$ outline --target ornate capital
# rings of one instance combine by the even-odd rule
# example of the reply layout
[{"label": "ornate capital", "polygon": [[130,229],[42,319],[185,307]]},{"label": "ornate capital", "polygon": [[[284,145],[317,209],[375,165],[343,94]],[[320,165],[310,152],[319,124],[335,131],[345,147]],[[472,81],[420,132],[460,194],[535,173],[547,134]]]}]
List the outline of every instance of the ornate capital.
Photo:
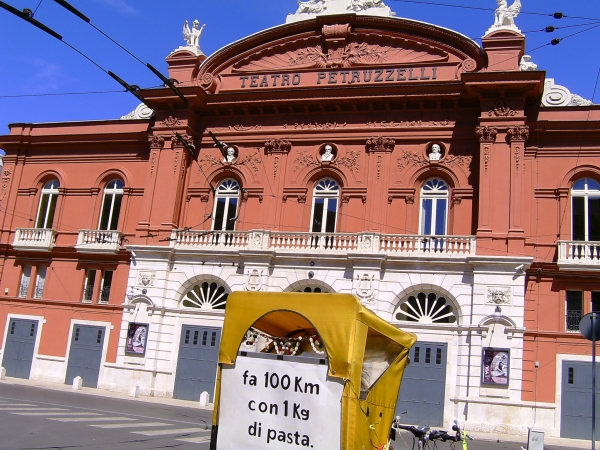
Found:
[{"label": "ornate capital", "polygon": [[164,148],[165,140],[163,136],[155,135],[151,135],[153,136],[149,136],[148,140],[150,144],[150,148],[155,149],[160,149]]},{"label": "ornate capital", "polygon": [[490,127],[477,127],[476,132],[478,136],[480,141],[485,142],[495,142],[498,131],[496,128]]},{"label": "ornate capital", "polygon": [[[172,148],[183,148],[184,146],[177,136],[172,136],[171,138],[171,142]],[[192,146],[194,146],[193,138],[192,136],[187,134],[180,135],[186,143]]]},{"label": "ornate capital", "polygon": [[372,137],[368,139],[366,143],[366,148],[365,146],[367,152],[392,152],[394,149],[396,144],[394,139],[390,138],[385,138],[380,136],[378,137]]},{"label": "ornate capital", "polygon": [[529,136],[529,126],[526,125],[522,126],[509,127],[508,131],[508,136],[510,141],[526,141]]},{"label": "ornate capital", "polygon": [[276,139],[270,140],[265,142],[265,151],[267,154],[272,153],[286,153],[290,152],[292,148],[292,144],[289,140]]}]

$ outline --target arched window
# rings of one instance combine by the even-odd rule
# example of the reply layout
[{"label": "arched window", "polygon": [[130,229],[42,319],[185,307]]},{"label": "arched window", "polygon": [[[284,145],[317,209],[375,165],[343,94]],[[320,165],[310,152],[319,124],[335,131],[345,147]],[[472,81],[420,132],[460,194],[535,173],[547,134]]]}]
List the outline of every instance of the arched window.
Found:
[{"label": "arched window", "polygon": [[326,289],[322,287],[318,286],[305,286],[307,287],[300,288],[295,291],[295,292],[302,293],[328,293],[330,292]]},{"label": "arched window", "polygon": [[205,281],[195,285],[185,294],[182,305],[187,308],[197,308],[207,310],[217,309],[220,310],[224,310],[229,293],[226,287],[215,281]]},{"label": "arched window", "polygon": [[116,179],[109,182],[105,187],[98,229],[101,230],[117,230],[121,206],[123,197],[124,187],[123,181]]},{"label": "arched window", "polygon": [[42,189],[36,222],[36,228],[52,228],[56,205],[59,192],[58,189],[60,187],[58,180],[50,180],[44,184]]},{"label": "arched window", "polygon": [[421,205],[420,228],[420,233],[424,235],[445,235],[447,232],[447,215],[449,191],[448,186],[444,181],[438,178],[434,178],[425,182],[421,190]]},{"label": "arched window", "polygon": [[238,182],[232,179],[227,179],[220,183],[220,184],[216,190],[216,199],[213,214],[213,230],[234,230],[237,217],[238,204],[240,191],[241,189]]},{"label": "arched window", "polygon": [[312,221],[311,232],[316,233],[334,233],[336,228],[338,201],[340,189],[338,183],[332,179],[323,179],[317,183],[314,189],[313,196]]},{"label": "arched window", "polygon": [[456,313],[451,303],[442,296],[435,292],[418,292],[418,293],[410,295],[400,304],[394,315],[396,320],[410,322],[417,322],[427,324],[437,323],[444,324],[448,324],[455,323],[457,319]]},{"label": "arched window", "polygon": [[572,240],[581,241],[600,241],[600,184],[592,179],[585,178],[577,181],[573,186],[571,191],[572,199]]}]

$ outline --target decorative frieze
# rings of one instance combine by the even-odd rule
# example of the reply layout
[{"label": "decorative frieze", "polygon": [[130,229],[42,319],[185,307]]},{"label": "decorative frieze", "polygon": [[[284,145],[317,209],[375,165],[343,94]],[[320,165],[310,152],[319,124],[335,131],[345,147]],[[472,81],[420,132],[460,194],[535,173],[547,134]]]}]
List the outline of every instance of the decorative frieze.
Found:
[{"label": "decorative frieze", "polygon": [[4,170],[2,172],[2,193],[0,199],[0,211],[4,210],[6,199],[8,192],[8,186],[10,182],[12,173],[13,173],[13,169],[9,167],[4,167]]},{"label": "decorative frieze", "polygon": [[246,165],[250,167],[255,173],[259,172],[259,167],[262,162],[260,155],[260,151],[256,150],[254,153],[242,157],[238,157],[231,162],[224,161],[221,159],[208,154],[204,154],[197,162],[201,165],[217,165],[225,167],[238,166],[242,166]]},{"label": "decorative frieze", "polygon": [[377,137],[372,137],[367,140],[365,148],[367,152],[392,152],[394,149],[396,144],[395,139],[379,136]]},{"label": "decorative frieze", "polygon": [[403,155],[397,160],[397,167],[402,170],[403,169],[410,166],[417,167],[424,167],[432,163],[438,164],[450,167],[461,166],[466,168],[472,163],[472,156],[458,155],[446,155],[441,160],[433,161],[416,152],[404,151]]},{"label": "decorative frieze", "polygon": [[274,180],[275,178],[276,180],[279,169],[280,160],[279,156],[276,156],[274,159]]},{"label": "decorative frieze", "polygon": [[182,125],[183,122],[177,117],[175,116],[169,116],[166,118],[161,122],[162,126],[168,127],[172,127]]},{"label": "decorative frieze", "polygon": [[266,154],[279,153],[288,153],[292,150],[292,145],[289,140],[277,139],[266,141],[264,146]]},{"label": "decorative frieze", "polygon": [[331,129],[346,128],[348,123],[327,122],[323,123],[315,122],[311,122],[309,123],[296,123],[292,125],[284,124],[283,127],[284,130],[290,128],[303,130],[306,129]]},{"label": "decorative frieze", "polygon": [[529,136],[529,126],[525,125],[521,126],[510,127],[508,130],[508,136],[510,141],[526,141]]},{"label": "decorative frieze", "polygon": [[478,127],[476,128],[476,132],[478,136],[480,141],[485,142],[495,142],[498,131],[496,128],[490,127],[484,126],[486,127]]},{"label": "decorative frieze", "polygon": [[514,116],[518,113],[509,107],[502,101],[501,101],[497,103],[496,108],[495,108],[491,110],[487,113],[489,117],[494,117],[492,116],[501,117],[510,117]]},{"label": "decorative frieze", "polygon": [[312,155],[305,151],[299,151],[298,154],[294,160],[294,171],[298,171],[300,169],[305,167],[318,166],[325,164],[329,164],[340,167],[344,167],[353,172],[358,172],[360,168],[359,160],[360,154],[357,150],[348,151],[345,156],[336,158],[333,162],[328,162],[320,161]]}]

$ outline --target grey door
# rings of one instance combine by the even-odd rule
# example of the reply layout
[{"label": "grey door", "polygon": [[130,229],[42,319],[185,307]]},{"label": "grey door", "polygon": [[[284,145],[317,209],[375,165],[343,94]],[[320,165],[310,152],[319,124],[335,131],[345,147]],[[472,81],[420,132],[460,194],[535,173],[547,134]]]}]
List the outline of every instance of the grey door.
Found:
[{"label": "grey door", "polygon": [[[562,368],[561,425],[561,431],[560,436],[564,438],[583,439],[591,439],[592,397],[592,366],[591,362],[573,361],[564,361]],[[596,430],[600,429],[600,369],[597,364],[596,371],[597,386],[596,391]]]},{"label": "grey door", "polygon": [[420,425],[443,426],[446,372],[447,345],[438,343],[417,342],[410,351],[410,363],[405,369],[396,408],[396,416],[402,412],[407,411],[402,417],[402,423]]},{"label": "grey door", "polygon": [[80,376],[84,387],[97,388],[102,357],[102,353],[106,329],[104,327],[81,325],[76,324],[73,328],[70,350],[65,381],[65,384],[72,384],[75,377]]},{"label": "grey door", "polygon": [[208,392],[212,402],[215,386],[216,374],[221,331],[220,328],[199,327],[183,325],[182,330],[173,398],[198,401],[203,390]]},{"label": "grey door", "polygon": [[6,370],[6,375],[10,377],[29,379],[30,375],[37,333],[37,329],[39,322],[36,320],[11,319],[9,323],[3,358],[2,365]]}]

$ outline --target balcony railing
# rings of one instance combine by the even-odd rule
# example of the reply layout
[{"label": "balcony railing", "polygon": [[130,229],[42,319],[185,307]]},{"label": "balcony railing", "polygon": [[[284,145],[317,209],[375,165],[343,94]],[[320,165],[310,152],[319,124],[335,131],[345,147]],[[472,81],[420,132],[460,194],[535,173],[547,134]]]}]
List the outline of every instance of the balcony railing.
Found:
[{"label": "balcony railing", "polygon": [[577,265],[600,266],[600,242],[594,241],[559,241],[559,246],[558,265]]},{"label": "balcony railing", "polygon": [[104,304],[108,304],[110,295],[111,287],[109,286],[105,286],[101,288],[100,294],[99,303]]},{"label": "balcony railing", "polygon": [[579,331],[579,324],[583,316],[583,312],[575,310],[566,310],[566,332],[575,332]]},{"label": "balcony railing", "polygon": [[476,249],[474,236],[435,236],[413,235],[389,235],[373,233],[319,233],[279,232],[259,230],[245,231],[208,231],[174,230],[172,236],[172,247],[182,249],[203,248],[256,249],[297,252],[308,251],[340,253],[339,252],[357,251],[412,255],[433,255],[443,257],[474,255]]},{"label": "balcony railing", "polygon": [[118,231],[102,230],[80,230],[77,243],[75,247],[78,252],[87,253],[118,253],[121,243],[124,234]]},{"label": "balcony railing", "polygon": [[25,298],[28,296],[29,284],[30,283],[24,283],[22,282],[19,288],[19,292],[18,296],[21,298]]},{"label": "balcony railing", "polygon": [[82,302],[87,303],[91,303],[93,297],[94,285],[86,285],[84,289],[82,297]]},{"label": "balcony railing", "polygon": [[56,233],[53,229],[30,228],[17,228],[16,231],[13,246],[16,250],[37,251],[51,251],[55,244],[56,237]]}]

